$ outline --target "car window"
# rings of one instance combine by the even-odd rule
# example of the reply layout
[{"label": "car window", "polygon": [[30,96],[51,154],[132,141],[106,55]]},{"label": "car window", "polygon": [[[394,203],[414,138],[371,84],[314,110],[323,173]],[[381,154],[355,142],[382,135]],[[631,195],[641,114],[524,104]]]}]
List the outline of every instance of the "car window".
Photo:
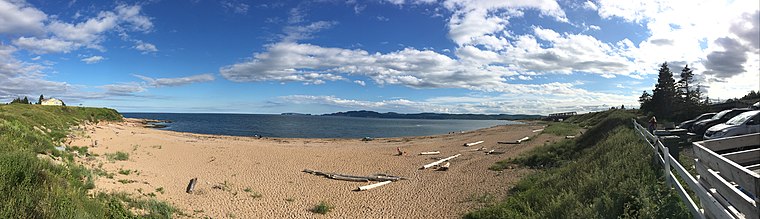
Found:
[{"label": "car window", "polygon": [[748,113],[743,113],[739,115],[734,117],[726,122],[727,125],[738,125],[742,124],[757,114],[754,112],[746,112]]},{"label": "car window", "polygon": [[712,119],[719,119],[729,112],[731,110],[726,110],[719,112],[719,113],[712,117]]}]

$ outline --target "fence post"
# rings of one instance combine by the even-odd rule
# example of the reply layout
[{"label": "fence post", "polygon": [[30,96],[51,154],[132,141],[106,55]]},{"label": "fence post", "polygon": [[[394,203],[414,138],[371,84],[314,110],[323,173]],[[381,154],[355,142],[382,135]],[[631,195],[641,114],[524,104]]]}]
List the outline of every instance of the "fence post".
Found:
[{"label": "fence post", "polygon": [[[670,184],[670,161],[669,150],[667,147],[663,147],[664,152],[663,150],[664,166],[664,170],[666,185],[668,185],[669,187],[673,186]],[[656,146],[659,147],[660,143]]]}]

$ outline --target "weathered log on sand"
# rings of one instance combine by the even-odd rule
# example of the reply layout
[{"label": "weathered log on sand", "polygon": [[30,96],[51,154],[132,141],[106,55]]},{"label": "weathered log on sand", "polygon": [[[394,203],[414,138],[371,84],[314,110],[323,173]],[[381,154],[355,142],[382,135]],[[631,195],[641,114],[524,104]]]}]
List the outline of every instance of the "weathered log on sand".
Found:
[{"label": "weathered log on sand", "polygon": [[423,165],[421,169],[426,169],[434,166],[452,159],[457,157],[462,155],[460,154],[456,154],[458,155],[455,155],[439,160],[429,164]]},{"label": "weathered log on sand", "polygon": [[536,130],[531,131],[534,133],[536,132],[540,132],[544,130],[545,129],[538,129]]},{"label": "weathered log on sand", "polygon": [[467,147],[472,146],[483,143],[485,141],[480,140],[482,141],[479,141],[471,143],[466,143],[463,145]]},{"label": "weathered log on sand", "polygon": [[482,148],[474,149],[461,150],[462,152],[475,151],[483,151],[487,149],[484,147],[480,147]]},{"label": "weathered log on sand", "polygon": [[518,141],[499,141],[496,143],[501,144],[519,144],[522,142]]},{"label": "weathered log on sand", "polygon": [[369,176],[357,176],[344,174],[325,172],[311,170],[306,169],[302,171],[311,174],[323,176],[327,178],[339,180],[352,181],[364,182],[371,181],[394,181],[401,180],[406,178],[395,176],[384,174],[376,174]]},{"label": "weathered log on sand", "polygon": [[191,179],[186,189],[186,193],[192,193],[197,182],[197,178],[192,178],[194,179]]},{"label": "weathered log on sand", "polygon": [[429,152],[421,152],[420,155],[435,155],[440,154],[440,151],[433,151]]},{"label": "weathered log on sand", "polygon": [[446,162],[446,163],[440,166],[439,166],[438,170],[440,171],[444,171],[448,170],[450,166],[450,162]]},{"label": "weathered log on sand", "polygon": [[491,150],[485,153],[487,154],[491,154],[496,150],[491,149],[493,150]]},{"label": "weathered log on sand", "polygon": [[567,136],[564,138],[569,139],[573,139],[576,137],[574,136]]},{"label": "weathered log on sand", "polygon": [[376,183],[364,186],[361,186],[356,189],[356,191],[364,191],[375,188],[391,183],[393,181],[385,181],[377,183]]},{"label": "weathered log on sand", "polygon": [[517,141],[519,142],[522,143],[520,142],[526,141],[530,139],[531,138],[527,136]]}]

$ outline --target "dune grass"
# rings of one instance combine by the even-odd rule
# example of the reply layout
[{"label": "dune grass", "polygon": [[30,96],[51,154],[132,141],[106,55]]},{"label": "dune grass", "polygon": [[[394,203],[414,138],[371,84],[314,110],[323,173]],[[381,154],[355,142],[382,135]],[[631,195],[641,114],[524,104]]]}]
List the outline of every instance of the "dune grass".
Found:
[{"label": "dune grass", "polygon": [[[73,162],[73,156],[70,151],[60,151],[53,148],[60,145],[69,132],[69,127],[87,121],[118,121],[123,118],[113,109],[19,104],[0,105],[0,218],[129,218],[146,217],[163,218],[171,216],[172,209],[164,203],[153,200],[124,199],[110,194],[89,195],[88,190],[94,188],[92,171]],[[37,154],[47,154],[60,159],[63,164],[58,164],[42,159],[37,159]],[[69,148],[82,155],[87,153],[87,147]],[[149,213],[143,215],[137,215],[128,209],[139,208]]]},{"label": "dune grass", "polygon": [[572,123],[564,122],[553,122],[546,125],[548,126],[544,128],[543,133],[553,134],[559,136],[568,136],[577,135],[580,127],[577,125]]},{"label": "dune grass", "polygon": [[326,214],[330,212],[334,207],[326,202],[322,201],[311,209],[312,212],[315,213],[322,214]]},{"label": "dune grass", "polygon": [[[660,169],[651,165],[651,152],[635,134],[629,124],[634,115],[628,112],[619,110],[585,117],[597,121],[586,123],[593,126],[586,133],[575,140],[568,140],[540,147],[516,159],[499,162],[503,164],[522,165],[532,167],[544,167],[544,170],[524,178],[512,189],[506,199],[492,206],[480,209],[467,214],[464,218],[613,218],[617,217],[630,218],[689,218],[690,214],[677,195],[665,186]],[[589,120],[576,120],[581,123]]]}]

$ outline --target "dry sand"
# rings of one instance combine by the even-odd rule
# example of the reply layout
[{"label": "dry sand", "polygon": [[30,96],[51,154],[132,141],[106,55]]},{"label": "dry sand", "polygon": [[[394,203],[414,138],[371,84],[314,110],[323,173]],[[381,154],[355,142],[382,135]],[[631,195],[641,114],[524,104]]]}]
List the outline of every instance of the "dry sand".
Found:
[{"label": "dry sand", "polygon": [[[549,141],[555,141],[562,137],[531,132],[542,127],[538,124],[500,126],[462,133],[431,136],[396,138],[381,138],[368,141],[349,139],[256,138],[194,134],[144,128],[138,120],[128,119],[124,122],[87,125],[71,142],[71,146],[91,146],[97,139],[97,146],[90,148],[90,152],[99,156],[77,160],[92,168],[101,168],[115,175],[112,179],[101,176],[96,179],[96,191],[113,192],[125,192],[138,196],[147,196],[152,193],[159,199],[169,202],[189,217],[238,218],[457,218],[468,212],[504,197],[512,185],[521,177],[531,173],[530,169],[516,168],[499,171],[487,170],[495,162],[509,158]],[[368,191],[351,191],[358,187],[372,183],[341,181],[305,173],[304,169],[359,175],[382,173],[408,178]],[[463,155],[452,160],[449,171],[421,170],[420,166],[459,153]],[[336,207],[326,215],[313,214],[310,210],[322,200]],[[129,161],[110,161],[103,155],[118,151],[129,153]],[[497,144],[497,141],[512,141],[529,135],[533,140],[520,144]],[[198,177],[194,194],[184,193],[189,180]],[[502,154],[488,155],[481,151],[464,151],[480,147],[494,149]],[[469,148],[462,144],[481,140],[485,142]],[[441,151],[440,155],[418,155],[424,151]],[[395,157],[397,146],[407,153]],[[128,176],[116,172],[122,169],[132,171]],[[117,180],[134,180],[130,183],[122,183]],[[217,184],[225,189],[213,188]]]}]

